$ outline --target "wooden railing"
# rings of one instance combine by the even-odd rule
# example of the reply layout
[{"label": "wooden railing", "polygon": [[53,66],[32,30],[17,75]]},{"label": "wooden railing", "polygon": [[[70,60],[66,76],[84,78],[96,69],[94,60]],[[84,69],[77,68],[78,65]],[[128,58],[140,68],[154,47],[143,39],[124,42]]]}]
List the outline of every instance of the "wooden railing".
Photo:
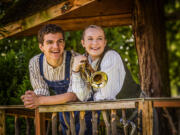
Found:
[{"label": "wooden railing", "polygon": [[[85,129],[85,118],[84,120],[85,111],[92,111],[92,129],[93,135],[98,135],[96,134],[103,135],[105,134],[110,135],[115,135],[119,134],[119,127],[123,129],[124,135],[132,134],[136,130],[135,134],[152,135],[153,133],[153,117],[154,113],[153,112],[154,108],[162,108],[167,115],[168,113],[167,108],[171,107],[172,108],[176,108],[180,111],[180,98],[147,98],[145,99],[140,98],[136,99],[127,99],[112,101],[90,102],[77,102],[58,105],[44,106],[40,106],[35,110],[26,109],[21,105],[4,106],[0,106],[0,135],[5,135],[5,130],[9,130],[5,128],[5,119],[7,115],[14,117],[15,123],[15,135],[19,135],[21,133],[18,121],[19,118],[22,117],[25,119],[26,125],[26,135],[30,135],[30,125],[28,120],[29,118],[34,119],[35,117],[35,135],[48,135],[49,129],[51,123],[46,121],[51,121],[52,129],[52,133],[49,134],[55,135],[59,135],[58,123],[59,125],[58,118],[58,112],[70,112],[70,125],[66,120],[65,122],[68,128],[67,135],[75,135],[74,111],[80,111],[80,128],[79,135],[84,135]],[[137,110],[137,115],[138,123],[128,123],[128,119],[126,116],[126,109],[132,109]],[[100,110],[102,115],[102,119],[98,125],[97,122],[97,110]],[[170,124],[172,124],[170,128],[174,128],[172,122],[171,117],[168,118]],[[122,113],[121,114],[122,119],[118,118],[118,113]],[[132,126],[130,132],[128,132],[128,126]],[[179,133],[180,129],[171,129],[178,131]],[[180,119],[179,122],[180,125]]]},{"label": "wooden railing", "polygon": [[[22,125],[18,122],[20,122],[20,118],[24,118],[24,119],[26,126],[26,131],[25,129],[26,135],[30,135],[30,130],[35,129],[36,129],[35,126],[36,125],[33,121],[34,127],[29,126],[31,125],[30,123],[30,119],[35,119],[35,110],[30,109],[26,109],[23,105],[3,105],[5,106],[0,106],[0,135],[4,135],[6,134],[6,130],[11,130],[13,129],[8,129],[6,126],[6,118],[7,116],[14,117],[14,127],[15,127],[14,131],[15,135],[21,135],[19,134],[23,131],[20,130]],[[49,120],[50,122],[51,118],[51,115],[48,113],[46,113],[45,118],[45,120]]]},{"label": "wooden railing", "polygon": [[[74,135],[75,133],[74,117],[73,112],[76,111],[80,111],[80,130],[79,135],[84,135],[85,127],[85,121],[84,117],[85,111],[92,111],[92,119],[93,135],[101,134],[103,133],[98,132],[97,118],[97,114],[96,111],[99,110],[101,111],[105,125],[106,133],[108,135],[115,135],[120,134],[117,127],[120,123],[120,121],[117,117],[117,112],[119,109],[122,113],[121,117],[122,116],[123,131],[125,135],[132,134],[134,133],[133,128],[140,129],[138,130],[143,129],[139,132],[136,132],[136,134],[151,135],[153,135],[153,117],[154,113],[153,112],[154,108],[163,108],[163,109],[167,114],[168,112],[166,108],[167,108],[171,107],[179,109],[180,105],[180,98],[147,98],[145,99],[140,98],[136,99],[127,99],[112,101],[90,102],[81,102],[71,103],[60,105],[45,106],[41,106],[36,109],[36,135],[44,135],[45,133],[44,114],[48,112],[49,114],[49,112],[53,113],[52,118],[52,133],[53,135],[57,135],[57,112],[70,112],[70,125],[66,122],[68,129],[67,133],[70,134]],[[136,109],[138,113],[138,120],[137,125],[131,125],[131,132],[128,133],[128,129],[127,128],[128,122],[126,116],[126,109]],[[171,120],[168,121],[171,123]],[[171,124],[172,128],[174,127]]]}]

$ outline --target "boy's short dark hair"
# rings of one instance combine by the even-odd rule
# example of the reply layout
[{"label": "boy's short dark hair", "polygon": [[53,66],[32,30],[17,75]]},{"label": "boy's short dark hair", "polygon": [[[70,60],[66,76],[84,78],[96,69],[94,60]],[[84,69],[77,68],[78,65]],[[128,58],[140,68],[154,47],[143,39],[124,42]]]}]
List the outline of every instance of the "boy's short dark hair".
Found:
[{"label": "boy's short dark hair", "polygon": [[44,40],[44,35],[51,33],[54,33],[52,34],[57,33],[62,33],[63,37],[64,40],[64,32],[60,26],[53,24],[47,24],[43,26],[38,32],[38,42],[41,44],[43,44]]}]

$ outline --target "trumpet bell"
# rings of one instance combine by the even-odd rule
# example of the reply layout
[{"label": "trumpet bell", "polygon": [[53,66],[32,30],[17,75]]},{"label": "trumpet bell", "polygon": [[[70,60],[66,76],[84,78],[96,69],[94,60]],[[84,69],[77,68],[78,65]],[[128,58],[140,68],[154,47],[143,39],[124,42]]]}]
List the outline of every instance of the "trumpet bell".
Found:
[{"label": "trumpet bell", "polygon": [[107,84],[108,78],[107,74],[104,72],[98,71],[94,73],[93,73],[91,77],[90,82],[91,86],[95,88],[101,88],[105,86]]}]

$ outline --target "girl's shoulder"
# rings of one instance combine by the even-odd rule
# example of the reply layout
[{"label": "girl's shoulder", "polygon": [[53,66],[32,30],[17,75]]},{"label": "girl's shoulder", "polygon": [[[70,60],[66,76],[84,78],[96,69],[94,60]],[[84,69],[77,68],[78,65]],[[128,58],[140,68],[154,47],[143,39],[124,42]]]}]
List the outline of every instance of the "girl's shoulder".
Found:
[{"label": "girl's shoulder", "polygon": [[120,59],[119,58],[121,59],[120,54],[114,50],[109,50],[105,53],[104,58],[113,59],[111,58],[115,59],[114,58]]}]

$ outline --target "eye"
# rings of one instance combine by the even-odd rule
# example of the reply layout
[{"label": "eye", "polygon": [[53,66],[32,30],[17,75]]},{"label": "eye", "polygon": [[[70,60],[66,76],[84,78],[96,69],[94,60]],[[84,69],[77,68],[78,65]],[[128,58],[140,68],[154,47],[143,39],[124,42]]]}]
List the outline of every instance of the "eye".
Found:
[{"label": "eye", "polygon": [[51,40],[49,40],[45,42],[49,45],[53,44],[53,41]]},{"label": "eye", "polygon": [[57,42],[59,44],[61,44],[65,41],[63,39],[59,39]]},{"label": "eye", "polygon": [[92,41],[94,39],[90,37],[89,36],[88,41]]},{"label": "eye", "polygon": [[98,37],[97,39],[98,41],[102,41],[104,39],[102,37]]}]

